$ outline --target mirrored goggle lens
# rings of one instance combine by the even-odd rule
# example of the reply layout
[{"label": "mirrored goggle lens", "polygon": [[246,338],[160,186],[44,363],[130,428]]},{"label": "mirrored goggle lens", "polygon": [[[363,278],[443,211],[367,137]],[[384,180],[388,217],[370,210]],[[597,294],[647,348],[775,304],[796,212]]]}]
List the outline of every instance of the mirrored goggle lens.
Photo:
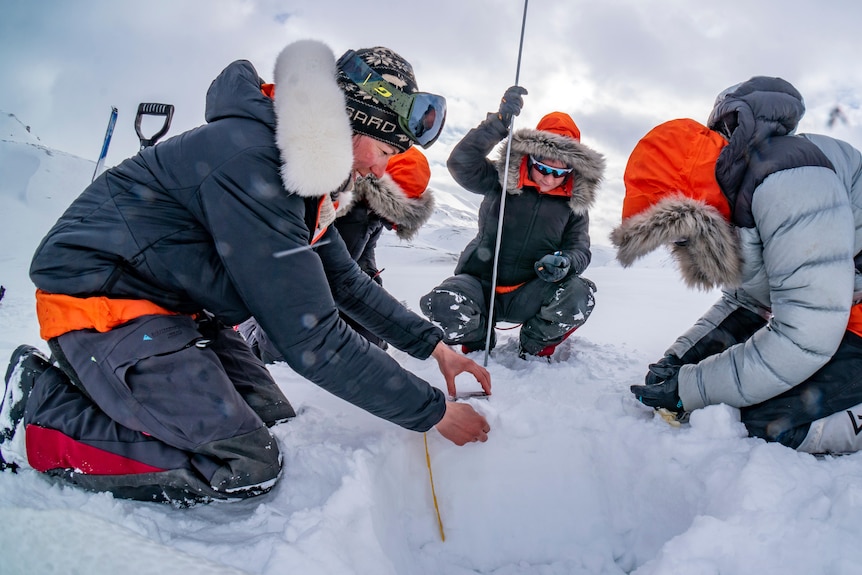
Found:
[{"label": "mirrored goggle lens", "polygon": [[562,177],[572,172],[574,168],[556,168],[545,164],[535,159],[534,157],[530,156],[530,161],[533,167],[541,174],[547,176],[552,176],[558,178]]},{"label": "mirrored goggle lens", "polygon": [[413,139],[422,146],[426,148],[433,144],[440,135],[445,121],[446,113],[446,100],[441,96],[422,92],[412,94],[412,104],[407,118],[400,118],[400,124],[403,130]]}]

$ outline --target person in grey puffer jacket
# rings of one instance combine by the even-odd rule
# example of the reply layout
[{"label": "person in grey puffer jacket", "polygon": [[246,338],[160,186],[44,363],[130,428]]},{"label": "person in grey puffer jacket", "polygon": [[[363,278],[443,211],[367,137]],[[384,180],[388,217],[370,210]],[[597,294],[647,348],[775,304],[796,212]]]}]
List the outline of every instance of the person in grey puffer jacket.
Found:
[{"label": "person in grey puffer jacket", "polygon": [[722,297],[695,325],[672,345],[661,360],[651,365],[644,384],[630,388],[643,404],[681,414],[720,402],[737,408],[750,435],[810,453],[846,453],[862,449],[862,317],[859,255],[862,250],[862,154],[845,142],[815,134],[794,134],[806,107],[797,89],[782,79],[758,76],[724,91],[718,97],[706,127],[692,120],[675,120],[656,127],[639,142],[630,158],[625,172],[626,190],[622,224],[611,233],[623,266],[664,243],[670,246],[689,285],[704,288],[723,286]]},{"label": "person in grey puffer jacket", "polygon": [[[582,275],[591,261],[588,209],[592,206],[606,166],[601,155],[580,142],[580,130],[568,114],[553,111],[542,118],[535,129],[520,129],[513,134],[503,218],[492,325],[499,321],[522,323],[519,335],[519,356],[551,357],[557,346],[589,318],[594,306],[595,285]],[[512,116],[520,113],[526,89],[514,85],[505,94],[498,112],[488,114],[486,120],[466,134],[451,152],[447,165],[454,179],[465,189],[484,196],[479,210],[478,233],[462,252],[453,275],[421,298],[421,312],[443,328],[446,344],[460,344],[464,353],[485,349],[497,237],[505,167],[505,150],[496,162],[486,157],[507,135]]]},{"label": "person in grey puffer jacket", "polygon": [[[0,451],[7,466],[24,464],[81,487],[130,498],[184,504],[249,497],[270,491],[281,473],[282,457],[269,427],[296,414],[266,369],[232,327],[254,315],[293,370],[338,397],[406,429],[423,432],[433,427],[456,444],[487,440],[488,422],[467,404],[447,400],[444,392],[401,367],[394,359],[359,336],[339,316],[340,310],[401,350],[419,359],[435,357],[452,396],[455,376],[469,371],[490,394],[488,371],[442,344],[441,330],[404,307],[358,268],[333,224],[338,193],[351,189],[355,176],[382,175],[389,157],[417,143],[431,146],[442,128],[446,103],[438,96],[418,92],[411,65],[383,46],[346,52],[337,62],[329,46],[308,39],[288,45],[276,58],[275,85],[264,83],[250,62],[241,60],[228,65],[207,91],[206,124],[146,149],[101,175],[76,199],[42,241],[31,263],[41,333],[52,353],[50,360],[30,345],[17,348],[10,362],[0,417]],[[418,118],[372,95],[374,85],[403,104],[422,101]],[[15,450],[25,435],[26,454]]]}]

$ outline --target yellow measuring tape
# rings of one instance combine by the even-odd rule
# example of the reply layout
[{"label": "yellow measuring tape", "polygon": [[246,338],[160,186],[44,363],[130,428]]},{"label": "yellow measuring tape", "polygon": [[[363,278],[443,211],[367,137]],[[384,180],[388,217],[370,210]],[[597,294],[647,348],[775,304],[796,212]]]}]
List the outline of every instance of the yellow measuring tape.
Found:
[{"label": "yellow measuring tape", "polygon": [[428,469],[432,496],[441,538],[441,541],[445,541],[445,535],[438,504],[431,465],[427,437],[427,433],[423,433],[425,447],[426,461]]}]

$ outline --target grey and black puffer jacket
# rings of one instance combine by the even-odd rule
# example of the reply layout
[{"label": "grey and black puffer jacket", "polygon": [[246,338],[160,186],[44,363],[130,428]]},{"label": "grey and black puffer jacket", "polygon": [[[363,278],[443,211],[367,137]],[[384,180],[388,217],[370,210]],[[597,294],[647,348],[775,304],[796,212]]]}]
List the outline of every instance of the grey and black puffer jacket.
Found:
[{"label": "grey and black puffer jacket", "polygon": [[681,357],[736,310],[746,309],[761,316],[763,325],[751,337],[697,363],[680,368],[678,392],[687,411],[719,402],[740,408],[761,403],[805,381],[832,358],[845,333],[851,308],[862,292],[853,257],[862,252],[862,154],[847,143],[820,135],[792,135],[804,111],[803,99],[791,85],[778,78],[756,77],[722,93],[709,120],[709,127],[730,137],[716,165],[716,178],[731,206],[731,222],[735,228],[742,266],[740,277],[726,278],[722,299],[667,351]]},{"label": "grey and black puffer jacket", "polygon": [[232,62],[213,82],[207,94],[206,124],[146,149],[100,176],[68,209],[43,240],[32,261],[30,276],[37,287],[50,293],[148,300],[175,312],[194,313],[206,310],[232,326],[254,315],[293,370],[332,393],[376,415],[410,429],[423,431],[438,423],[445,411],[445,394],[399,366],[394,359],[356,334],[339,317],[339,309],[400,349],[418,358],[427,358],[443,336],[439,329],[407,309],[360,271],[333,225],[314,246],[309,246],[318,221],[318,208],[350,179],[352,168],[352,135],[343,94],[336,82],[335,56],[327,46],[311,40],[288,45],[279,56],[275,67],[276,101],[261,93],[261,79],[249,61]]},{"label": "grey and black puffer jacket", "polygon": [[[559,251],[571,260],[571,273],[582,274],[591,261],[588,209],[594,204],[597,190],[603,177],[605,162],[603,156],[573,138],[542,129],[520,129],[513,134],[511,148],[499,257],[497,286],[516,286],[536,278],[534,267],[536,261],[545,255]],[[454,273],[476,276],[486,285],[491,285],[505,167],[505,149],[501,150],[499,159],[493,161],[487,157],[496,145],[508,135],[508,127],[494,114],[489,114],[481,124],[468,132],[452,151],[447,162],[447,167],[456,182],[470,192],[484,195],[478,217],[478,235],[463,249]],[[558,160],[574,168],[571,196],[542,194],[533,186],[519,186],[523,166],[531,154],[538,157]],[[576,131],[576,127],[568,116],[555,112],[556,119],[564,116]]]}]

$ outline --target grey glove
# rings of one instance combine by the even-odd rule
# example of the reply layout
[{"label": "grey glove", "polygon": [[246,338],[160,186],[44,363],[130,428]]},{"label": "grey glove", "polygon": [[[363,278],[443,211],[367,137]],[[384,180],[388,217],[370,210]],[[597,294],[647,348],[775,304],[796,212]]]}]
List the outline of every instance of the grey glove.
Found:
[{"label": "grey glove", "polygon": [[498,118],[508,127],[511,123],[513,116],[519,115],[523,106],[523,95],[527,95],[527,90],[519,86],[513,86],[508,88],[502,97],[498,113]]},{"label": "grey glove", "polygon": [[570,259],[559,252],[553,254],[545,255],[534,264],[534,269],[538,277],[544,281],[551,283],[559,282],[567,276],[571,265]]}]

